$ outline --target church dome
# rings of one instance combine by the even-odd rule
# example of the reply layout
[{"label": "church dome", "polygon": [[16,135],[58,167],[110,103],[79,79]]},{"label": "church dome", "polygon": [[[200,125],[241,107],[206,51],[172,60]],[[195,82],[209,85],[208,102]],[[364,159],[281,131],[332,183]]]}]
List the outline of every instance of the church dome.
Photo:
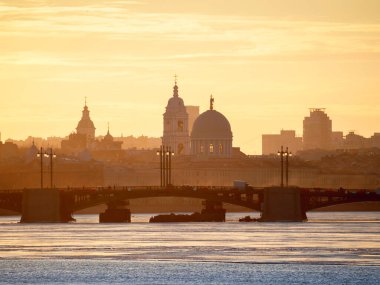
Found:
[{"label": "church dome", "polygon": [[232,134],[231,127],[229,122],[224,115],[219,112],[212,109],[205,112],[198,116],[193,125],[191,136],[192,139],[232,139]]},{"label": "church dome", "polygon": [[179,96],[178,91],[178,87],[176,83],[173,89],[173,95],[168,101],[168,103],[166,109],[167,112],[181,112],[186,111],[186,110],[183,99],[180,97]]},{"label": "church dome", "polygon": [[167,109],[168,111],[172,110],[176,110],[180,109],[185,108],[183,99],[179,97],[172,97],[168,100]]},{"label": "church dome", "polygon": [[95,129],[95,127],[93,121],[90,119],[89,114],[88,108],[89,107],[85,106],[83,111],[83,115],[80,121],[78,122],[77,129],[89,129],[87,128]]},{"label": "church dome", "polygon": [[113,137],[110,133],[109,131],[109,127],[108,125],[108,129],[107,133],[104,137],[104,141],[108,141],[112,142],[113,141]]}]

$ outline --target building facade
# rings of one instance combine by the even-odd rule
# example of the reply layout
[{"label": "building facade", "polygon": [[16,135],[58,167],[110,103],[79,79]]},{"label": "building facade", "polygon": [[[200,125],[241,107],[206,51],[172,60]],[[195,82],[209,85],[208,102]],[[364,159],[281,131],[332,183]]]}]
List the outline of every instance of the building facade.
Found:
[{"label": "building facade", "polygon": [[262,154],[265,155],[277,154],[277,153],[281,148],[281,146],[288,147],[288,150],[294,154],[302,150],[302,137],[297,137],[295,130],[281,130],[280,134],[262,134]]},{"label": "building facade", "polygon": [[325,109],[321,108],[310,108],[310,117],[305,117],[303,121],[303,150],[316,149],[331,149],[332,137],[332,122],[325,112]]},{"label": "building facade", "polygon": [[188,125],[189,130],[189,134],[191,134],[193,125],[196,119],[199,115],[199,106],[185,106],[186,108],[186,110],[189,116]]}]

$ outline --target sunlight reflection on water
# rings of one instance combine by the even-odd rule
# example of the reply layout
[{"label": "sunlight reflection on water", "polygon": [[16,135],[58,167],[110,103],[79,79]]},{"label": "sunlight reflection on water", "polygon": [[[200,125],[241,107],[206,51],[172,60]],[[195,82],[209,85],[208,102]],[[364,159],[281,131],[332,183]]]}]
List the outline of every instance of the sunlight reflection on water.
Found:
[{"label": "sunlight reflection on water", "polygon": [[[231,284],[230,276],[225,272],[229,270],[242,277],[240,284],[252,284],[251,272],[255,271],[260,280],[255,280],[256,284],[276,283],[282,278],[290,278],[290,272],[300,280],[308,280],[301,269],[307,270],[311,275],[334,271],[340,274],[330,275],[339,279],[328,279],[328,284],[343,284],[339,281],[347,279],[345,284],[354,284],[346,276],[365,278],[365,284],[378,284],[371,281],[380,279],[380,275],[372,272],[374,268],[380,269],[380,213],[309,213],[309,222],[299,223],[240,223],[236,221],[246,213],[228,214],[226,223],[180,223],[152,224],[146,223],[152,214],[133,215],[131,224],[98,224],[98,215],[84,215],[76,216],[77,222],[66,224],[18,224],[19,217],[0,217],[0,283],[36,283],[69,283],[120,283],[120,276],[124,276],[122,280],[132,280],[134,284],[194,284],[185,278],[183,270],[187,271],[197,282],[211,284]],[[76,274],[77,267],[86,275],[92,275],[89,282]],[[111,272],[104,272],[110,261],[115,265]],[[29,268],[37,266],[36,271],[25,270],[25,265]],[[172,276],[161,272],[163,266],[167,270]],[[262,272],[269,272],[273,275],[271,279]],[[314,280],[309,284],[316,284],[323,279]],[[103,272],[108,278],[104,279],[99,272]],[[152,278],[154,271],[158,274],[156,279]],[[357,275],[351,275],[356,270],[361,273]],[[122,275],[129,271],[131,275]],[[40,274],[46,278],[41,280]]]},{"label": "sunlight reflection on water", "polygon": [[310,222],[300,223],[236,223],[241,213],[228,214],[228,220],[236,222],[218,223],[182,223],[152,224],[146,223],[151,214],[135,215],[137,222],[126,224],[97,224],[97,215],[86,215],[76,216],[78,222],[67,224],[23,224],[15,223],[16,218],[1,218],[0,251],[2,258],[107,258],[130,260],[171,260],[244,262],[267,263],[308,263],[380,265],[380,213],[340,213],[336,216],[326,213],[309,213]]}]

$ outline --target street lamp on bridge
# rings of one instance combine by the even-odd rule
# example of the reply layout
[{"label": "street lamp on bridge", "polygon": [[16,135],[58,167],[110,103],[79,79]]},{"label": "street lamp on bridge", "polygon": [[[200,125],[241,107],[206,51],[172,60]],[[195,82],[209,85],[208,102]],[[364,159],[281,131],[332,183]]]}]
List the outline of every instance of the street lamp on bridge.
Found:
[{"label": "street lamp on bridge", "polygon": [[286,149],[285,154],[284,152],[286,158],[285,160],[286,164],[285,165],[286,181],[286,187],[288,187],[289,175],[289,157],[292,156],[292,153],[288,151],[288,147],[286,147]]},{"label": "street lamp on bridge", "polygon": [[40,151],[37,153],[37,157],[41,158],[40,159],[40,177],[41,189],[43,189],[43,158],[48,156],[47,154],[43,152],[43,149],[44,148],[40,147]]},{"label": "street lamp on bridge", "polygon": [[281,188],[285,187],[284,186],[284,155],[285,157],[285,173],[286,183],[286,187],[288,187],[289,173],[289,157],[293,155],[292,154],[291,151],[290,153],[287,146],[285,151],[283,150],[283,146],[281,146],[281,150],[277,153],[281,158]]},{"label": "street lamp on bridge", "polygon": [[171,175],[172,165],[171,167],[172,162],[172,158],[171,158],[174,154],[174,152],[172,152],[170,147],[166,146],[166,147],[162,145],[157,153],[160,157],[160,175],[161,187],[166,187],[171,184]]},{"label": "street lamp on bridge", "polygon": [[52,148],[50,148],[50,152],[44,152],[42,147],[40,147],[40,151],[37,153],[37,157],[40,158],[40,173],[41,189],[43,189],[43,158],[46,157],[50,157],[50,185],[52,189],[53,187],[53,158],[57,157],[55,156],[57,155],[53,152]]},{"label": "street lamp on bridge", "polygon": [[56,156],[56,154],[54,153],[52,148],[50,148],[50,152],[46,152],[45,154],[49,157],[50,157],[50,185],[52,190],[53,188],[53,158],[57,157]]}]

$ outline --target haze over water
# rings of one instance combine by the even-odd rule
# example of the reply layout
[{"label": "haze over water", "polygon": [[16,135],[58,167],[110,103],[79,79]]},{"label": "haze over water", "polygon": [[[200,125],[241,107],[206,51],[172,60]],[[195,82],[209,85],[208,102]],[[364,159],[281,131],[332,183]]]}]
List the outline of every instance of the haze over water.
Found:
[{"label": "haze over water", "polygon": [[175,284],[278,284],[282,283],[323,284],[378,284],[380,277],[380,213],[355,213],[309,213],[309,222],[301,223],[238,223],[237,219],[245,213],[227,214],[227,223],[198,223],[152,224],[146,223],[151,214],[133,215],[131,224],[98,224],[96,215],[76,216],[78,222],[70,224],[18,224],[16,217],[6,217],[0,219],[0,283],[5,284],[28,283],[32,284],[49,283],[80,283]]}]

